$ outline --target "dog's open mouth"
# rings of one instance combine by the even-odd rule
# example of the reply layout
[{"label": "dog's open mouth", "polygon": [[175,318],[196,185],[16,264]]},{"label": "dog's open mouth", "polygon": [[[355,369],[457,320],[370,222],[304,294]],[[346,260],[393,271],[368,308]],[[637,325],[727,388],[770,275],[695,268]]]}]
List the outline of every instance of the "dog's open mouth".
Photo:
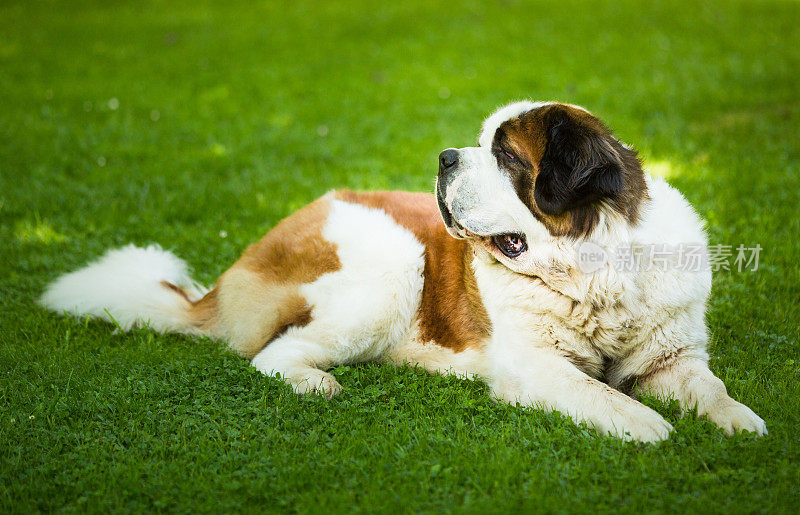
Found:
[{"label": "dog's open mouth", "polygon": [[479,241],[491,250],[498,251],[510,259],[516,258],[529,249],[526,241],[525,235],[521,233],[503,233],[491,236],[482,236],[465,229],[464,231],[467,236]]},{"label": "dog's open mouth", "polygon": [[487,236],[476,234],[460,224],[451,213],[444,201],[437,190],[437,199],[439,210],[445,225],[451,234],[459,238],[473,238],[480,241],[486,246],[498,251],[507,257],[513,259],[517,257],[529,249],[524,234],[512,232]]},{"label": "dog's open mouth", "polygon": [[524,234],[516,233],[504,233],[506,234],[495,235],[490,238],[492,244],[505,256],[513,259],[525,252],[528,248]]}]

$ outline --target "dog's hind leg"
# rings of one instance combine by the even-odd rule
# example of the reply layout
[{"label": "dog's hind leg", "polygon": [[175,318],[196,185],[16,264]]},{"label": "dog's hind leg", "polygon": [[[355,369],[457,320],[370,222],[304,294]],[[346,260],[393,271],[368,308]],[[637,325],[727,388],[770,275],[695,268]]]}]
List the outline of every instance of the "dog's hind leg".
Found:
[{"label": "dog's hind leg", "polygon": [[299,394],[316,393],[329,399],[340,392],[342,387],[332,375],[322,370],[334,364],[330,346],[307,339],[302,337],[302,331],[289,329],[286,333],[273,340],[253,358],[252,365],[262,373],[272,376],[279,374],[284,381],[291,385],[294,391]]}]

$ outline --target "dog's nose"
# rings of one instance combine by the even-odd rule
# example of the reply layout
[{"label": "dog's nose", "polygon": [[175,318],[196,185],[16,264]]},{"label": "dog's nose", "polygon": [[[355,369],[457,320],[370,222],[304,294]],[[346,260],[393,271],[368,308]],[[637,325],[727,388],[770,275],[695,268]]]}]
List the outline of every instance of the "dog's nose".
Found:
[{"label": "dog's nose", "polygon": [[455,166],[458,162],[458,150],[450,148],[452,149],[447,149],[441,152],[439,156],[439,168],[440,172],[444,171],[450,168]]}]

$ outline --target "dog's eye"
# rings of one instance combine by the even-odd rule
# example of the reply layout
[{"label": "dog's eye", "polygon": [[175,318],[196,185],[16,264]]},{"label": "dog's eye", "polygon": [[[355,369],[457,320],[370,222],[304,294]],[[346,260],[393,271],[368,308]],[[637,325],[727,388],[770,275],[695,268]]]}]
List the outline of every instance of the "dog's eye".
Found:
[{"label": "dog's eye", "polygon": [[524,235],[513,233],[508,234],[503,234],[492,237],[492,241],[497,248],[506,256],[510,258],[516,258],[528,249],[528,247]]},{"label": "dog's eye", "polygon": [[508,160],[513,161],[515,161],[517,158],[515,154],[509,151],[505,150],[502,151],[502,152]]}]

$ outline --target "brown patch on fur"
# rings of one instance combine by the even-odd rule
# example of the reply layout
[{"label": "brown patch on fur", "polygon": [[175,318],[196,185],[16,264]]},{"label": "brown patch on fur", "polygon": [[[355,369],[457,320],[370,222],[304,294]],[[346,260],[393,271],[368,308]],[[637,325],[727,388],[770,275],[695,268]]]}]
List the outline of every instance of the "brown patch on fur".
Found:
[{"label": "brown patch on fur", "polygon": [[174,292],[182,297],[189,306],[188,313],[192,325],[201,330],[206,332],[210,330],[210,324],[214,317],[217,311],[217,290],[213,289],[200,299],[194,301],[184,289],[166,280],[163,280],[159,283],[164,287]]},{"label": "brown patch on fur", "polygon": [[[313,320],[312,313],[312,307],[308,305],[305,298],[300,295],[296,294],[285,297],[278,309],[277,324],[275,324],[270,335],[266,339],[268,342],[281,335],[290,327],[304,327]],[[254,351],[256,353],[262,349],[260,348]]]},{"label": "brown patch on fur", "polygon": [[299,290],[302,285],[314,281],[324,274],[341,269],[336,246],[323,238],[322,231],[329,213],[330,199],[323,197],[299,210],[280,222],[260,240],[249,247],[238,261],[220,277],[215,288],[191,308],[205,330],[228,343],[229,347],[243,357],[252,358],[272,340],[293,326],[303,327],[312,321],[313,306],[309,306]]},{"label": "brown patch on fur", "polygon": [[542,117],[533,115],[539,110],[535,110],[523,114],[517,118],[513,118],[501,124],[495,137],[495,142],[499,147],[507,146],[524,160],[523,166],[530,167],[533,180],[538,172],[538,166],[546,148],[547,140],[546,128]]},{"label": "brown patch on fur", "polygon": [[[495,135],[492,150],[496,155],[504,149],[511,149],[520,159],[516,162],[500,162],[509,174],[519,196],[536,218],[544,224],[553,236],[569,236],[576,238],[588,235],[599,221],[601,205],[606,205],[623,216],[632,225],[638,220],[640,206],[643,199],[648,198],[642,169],[636,152],[620,143],[603,123],[590,113],[572,106],[557,103],[543,106],[524,113],[501,124]],[[546,213],[535,200],[535,189],[543,160],[551,142],[553,128],[561,125],[567,119],[571,128],[577,131],[584,138],[591,138],[598,148],[604,148],[607,155],[612,157],[622,171],[622,189],[620,193],[599,202],[575,205],[558,214]]]},{"label": "brown patch on fur", "polygon": [[160,283],[162,286],[176,293],[184,298],[187,302],[192,303],[192,301],[184,290],[178,286],[166,280],[162,280]]},{"label": "brown patch on fur", "polygon": [[447,232],[441,219],[434,196],[430,194],[402,192],[377,192],[360,193],[344,190],[334,193],[337,199],[384,211],[399,224],[412,232],[425,247],[424,283],[421,302],[418,314],[421,341],[433,341],[456,352],[481,345],[490,334],[490,321],[482,302],[471,265],[473,255],[470,247],[465,241],[452,238]]},{"label": "brown patch on fur", "polygon": [[202,298],[196,301],[192,302],[192,306],[190,310],[194,325],[205,331],[212,330],[211,325],[218,310],[217,289],[212,289]]},{"label": "brown patch on fur", "polygon": [[302,284],[312,282],[324,274],[338,270],[342,267],[336,251],[336,245],[322,238],[322,231],[331,206],[327,199],[322,198],[304,207],[280,222],[260,240],[249,247],[233,267],[244,267],[259,274],[266,282],[282,284]]}]

